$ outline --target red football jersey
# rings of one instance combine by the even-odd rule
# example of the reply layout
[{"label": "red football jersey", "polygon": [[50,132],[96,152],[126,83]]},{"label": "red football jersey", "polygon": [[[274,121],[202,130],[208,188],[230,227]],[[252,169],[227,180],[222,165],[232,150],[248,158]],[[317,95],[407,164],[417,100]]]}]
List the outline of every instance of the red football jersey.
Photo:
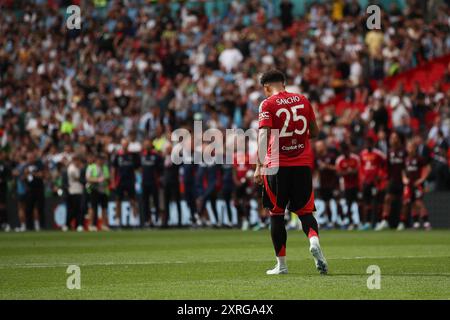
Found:
[{"label": "red football jersey", "polygon": [[347,191],[347,189],[358,188],[359,184],[359,179],[358,174],[360,166],[360,161],[359,157],[355,154],[351,153],[349,157],[345,157],[344,155],[339,156],[336,161],[336,169],[339,174],[343,174],[341,173],[348,170],[357,171],[353,174],[347,174],[343,175],[344,183],[344,187]]},{"label": "red football jersey", "polygon": [[370,184],[374,183],[381,169],[383,169],[386,163],[386,158],[384,154],[379,150],[374,148],[371,152],[367,148],[360,152],[361,166],[361,179],[363,184]]},{"label": "red football jersey", "polygon": [[268,145],[267,155],[264,164],[268,167],[306,166],[313,167],[313,155],[309,140],[309,127],[311,122],[315,120],[314,112],[308,100],[305,96],[299,94],[283,91],[266,99],[261,103],[259,111],[259,128],[264,127],[268,127],[272,129],[278,130],[278,135],[271,133]]}]

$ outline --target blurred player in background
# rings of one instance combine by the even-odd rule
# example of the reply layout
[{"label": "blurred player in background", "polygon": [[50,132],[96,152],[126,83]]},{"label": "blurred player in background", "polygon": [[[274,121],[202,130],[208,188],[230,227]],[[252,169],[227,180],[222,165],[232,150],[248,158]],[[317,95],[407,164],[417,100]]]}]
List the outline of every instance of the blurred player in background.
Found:
[{"label": "blurred player in background", "polygon": [[163,158],[164,172],[162,181],[164,190],[164,217],[162,223],[162,227],[167,228],[170,215],[170,202],[174,201],[176,206],[178,221],[178,226],[182,227],[182,222],[181,199],[179,173],[180,165],[173,163],[171,157],[172,145],[168,144],[165,149]]},{"label": "blurred player in background", "polygon": [[413,229],[420,229],[420,218],[423,223],[423,227],[427,230],[431,230],[431,225],[428,219],[428,212],[423,201],[424,191],[424,183],[431,171],[431,167],[427,161],[418,155],[417,146],[414,142],[410,141],[407,144],[407,155],[403,174],[404,192],[403,197],[404,204],[402,209],[401,220],[397,229],[399,230],[403,230],[407,224],[409,211],[410,212],[413,220]]},{"label": "blurred player in background", "polygon": [[350,146],[345,143],[341,143],[341,150],[342,154],[336,160],[336,168],[337,174],[343,178],[344,196],[346,204],[347,210],[346,214],[349,220],[348,230],[353,230],[356,226],[356,225],[352,217],[352,212],[351,207],[356,206],[358,213],[360,213],[359,206],[358,196],[359,190],[359,183],[360,161],[359,157],[355,154],[350,152]]},{"label": "blurred player in background", "polygon": [[[296,213],[301,221],[303,230],[310,242],[310,251],[313,256],[317,270],[322,274],[327,274],[328,268],[319,243],[319,230],[317,222],[313,214],[315,210],[312,177],[313,155],[309,140],[317,136],[319,132],[313,109],[305,96],[287,92],[285,88],[285,75],[276,69],[263,74],[260,80],[267,98],[260,104],[259,117],[258,157],[255,173],[255,181],[260,184],[264,183],[263,204],[270,211],[271,219],[271,234],[277,260],[276,268],[266,271],[268,275],[287,273],[286,254],[287,235],[284,216],[286,208],[290,211]],[[271,129],[278,130],[278,134],[272,133]]]},{"label": "blurred player in background", "polygon": [[328,149],[324,141],[317,141],[315,145],[316,156],[315,161],[320,183],[319,194],[320,198],[325,202],[325,213],[328,219],[326,228],[334,228],[335,226],[333,223],[331,206],[334,201],[338,213],[341,213],[340,206],[337,198],[338,196],[339,182],[336,170],[336,154],[332,150]]},{"label": "blurred player in background", "polygon": [[388,184],[386,196],[385,196],[383,205],[382,220],[376,227],[377,231],[389,228],[388,220],[391,213],[392,204],[394,200],[401,200],[403,193],[403,179],[402,175],[405,166],[406,152],[403,146],[403,140],[397,132],[392,132],[389,139],[389,146],[387,156],[387,170]]},{"label": "blurred player in background", "polygon": [[160,220],[159,207],[160,209],[159,196],[159,192],[160,174],[163,168],[162,158],[157,152],[153,150],[153,145],[151,139],[146,139],[144,142],[143,149],[140,156],[140,164],[142,176],[141,186],[142,194],[142,213],[143,221],[142,225],[149,227],[153,227],[152,214],[150,206],[150,198],[153,203],[155,222],[156,223]]},{"label": "blurred player in background", "polygon": [[46,168],[43,163],[41,153],[39,150],[30,150],[27,154],[27,162],[24,170],[24,174],[26,181],[26,209],[27,225],[28,223],[27,230],[32,224],[35,231],[40,231],[41,227],[41,220],[44,216],[45,200],[45,188],[44,181]]},{"label": "blurred player in background", "polygon": [[380,171],[384,169],[386,159],[384,154],[379,150],[374,147],[375,143],[374,139],[371,137],[366,138],[366,147],[360,154],[361,168],[360,166],[361,174],[362,193],[363,195],[361,221],[361,230],[370,230],[377,217],[377,205],[376,203],[377,195],[379,191],[377,187],[380,178],[379,175]]},{"label": "blurred player in background", "polygon": [[138,214],[138,209],[136,201],[135,180],[135,170],[137,166],[136,156],[130,152],[128,148],[129,144],[128,139],[121,139],[121,147],[118,151],[113,161],[112,172],[112,176],[114,177],[116,194],[116,209],[115,224],[119,226],[122,222],[122,202],[126,196],[129,198],[131,207],[135,218]]}]

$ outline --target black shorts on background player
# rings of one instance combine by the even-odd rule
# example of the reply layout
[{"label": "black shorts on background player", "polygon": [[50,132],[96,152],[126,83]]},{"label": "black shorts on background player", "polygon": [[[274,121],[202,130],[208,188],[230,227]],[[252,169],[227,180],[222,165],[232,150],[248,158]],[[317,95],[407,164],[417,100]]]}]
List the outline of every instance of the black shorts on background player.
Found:
[{"label": "black shorts on background player", "polygon": [[123,200],[125,197],[126,196],[133,200],[136,198],[136,194],[134,182],[133,184],[127,183],[128,184],[123,183],[119,183],[119,184],[116,189],[116,194],[118,198],[119,201],[123,201]]},{"label": "black shorts on background player", "polygon": [[402,196],[404,187],[403,183],[397,181],[391,180],[389,183],[387,191],[388,194],[391,194],[397,196]]},{"label": "black shorts on background player", "polygon": [[363,187],[362,191],[363,195],[363,199],[364,203],[371,203],[375,197],[374,196],[373,190],[376,188],[374,184],[364,184]]},{"label": "black shorts on background player", "polygon": [[319,189],[319,193],[320,199],[321,199],[326,202],[327,202],[333,199],[334,193],[333,195],[334,190],[330,188],[322,187],[320,188]]},{"label": "black shorts on background player", "polygon": [[357,202],[358,202],[358,193],[359,191],[357,187],[353,188],[345,189],[344,194],[347,205],[352,205],[352,203]]},{"label": "black shorts on background player", "polygon": [[265,186],[263,194],[263,203],[264,207],[269,209],[274,214],[283,214],[287,205],[289,211],[302,215],[310,213],[314,211],[314,200],[312,184],[312,173],[310,168],[305,166],[294,166],[292,167],[279,167],[277,173],[273,175],[268,175],[264,176],[264,182]]}]

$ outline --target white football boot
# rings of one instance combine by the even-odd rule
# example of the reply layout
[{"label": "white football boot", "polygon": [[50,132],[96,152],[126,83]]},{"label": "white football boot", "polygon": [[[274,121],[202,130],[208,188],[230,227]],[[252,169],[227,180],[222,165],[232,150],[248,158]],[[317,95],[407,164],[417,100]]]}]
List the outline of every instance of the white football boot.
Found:
[{"label": "white football boot", "polygon": [[266,274],[269,275],[287,274],[288,272],[287,266],[288,265],[284,264],[277,263],[275,267],[273,269],[269,270],[266,271]]},{"label": "white football boot", "polygon": [[389,228],[389,225],[387,220],[383,220],[379,223],[378,223],[375,229],[375,231],[381,231]]},{"label": "white football boot", "polygon": [[402,222],[400,222],[397,227],[397,231],[401,231],[405,230],[405,224]]},{"label": "white football boot", "polygon": [[310,251],[313,256],[315,263],[316,269],[323,275],[327,274],[328,270],[328,266],[325,257],[324,257],[321,249],[320,246],[316,245],[311,245],[310,247]]}]

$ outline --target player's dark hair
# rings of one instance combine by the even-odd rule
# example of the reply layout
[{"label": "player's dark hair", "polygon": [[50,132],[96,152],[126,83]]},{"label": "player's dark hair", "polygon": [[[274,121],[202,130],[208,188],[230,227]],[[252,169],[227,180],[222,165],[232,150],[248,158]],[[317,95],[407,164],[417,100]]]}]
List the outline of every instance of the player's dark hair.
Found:
[{"label": "player's dark hair", "polygon": [[270,83],[276,83],[280,82],[280,83],[284,84],[286,80],[284,73],[278,70],[274,69],[266,72],[261,76],[260,80],[260,84],[263,85]]},{"label": "player's dark hair", "polygon": [[371,151],[375,146],[375,140],[371,137],[369,135],[366,139],[366,147]]},{"label": "player's dark hair", "polygon": [[347,143],[343,142],[344,143],[341,143],[340,147],[342,152],[348,152],[350,151],[350,147]]}]

